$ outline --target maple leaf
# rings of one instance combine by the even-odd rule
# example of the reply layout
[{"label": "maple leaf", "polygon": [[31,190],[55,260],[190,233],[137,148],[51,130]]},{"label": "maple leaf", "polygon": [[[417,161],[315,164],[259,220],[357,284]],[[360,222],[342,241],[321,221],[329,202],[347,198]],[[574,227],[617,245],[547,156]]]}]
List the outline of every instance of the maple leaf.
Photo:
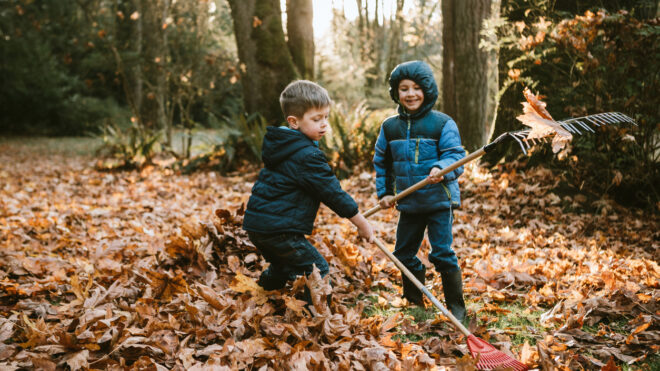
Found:
[{"label": "maple leaf", "polygon": [[85,349],[79,352],[75,353],[71,356],[65,361],[69,368],[74,371],[77,370],[90,368],[88,362],[89,356],[89,351]]},{"label": "maple leaf", "polygon": [[183,273],[179,272],[175,277],[169,272],[162,273],[154,271],[148,271],[146,272],[150,279],[153,290],[153,297],[165,301],[170,301],[174,294],[188,292],[188,285],[183,277]]},{"label": "maple leaf", "polygon": [[614,357],[610,357],[606,365],[601,368],[601,371],[617,371],[621,370],[616,364],[614,360]]},{"label": "maple leaf", "polygon": [[218,310],[222,310],[227,307],[226,303],[223,303],[222,298],[211,288],[207,286],[200,283],[196,283],[197,291],[202,298],[207,302],[214,308]]},{"label": "maple leaf", "polygon": [[235,291],[241,293],[251,293],[257,304],[263,304],[267,302],[268,298],[264,289],[260,286],[251,278],[244,275],[240,273],[237,273],[232,282],[230,288]]},{"label": "maple leaf", "polygon": [[299,300],[294,297],[288,296],[283,296],[284,299],[286,307],[291,310],[299,316],[302,316],[305,308],[306,302],[301,300]]},{"label": "maple leaf", "polygon": [[321,277],[319,269],[314,265],[312,273],[305,277],[306,283],[311,295],[313,305],[316,312],[320,314],[325,313],[329,313],[330,309],[326,300],[327,296],[332,293],[332,288],[329,283],[328,277],[324,278]]},{"label": "maple leaf", "polygon": [[541,101],[538,96],[533,94],[528,88],[525,88],[523,93],[527,101],[522,103],[524,114],[516,117],[519,121],[532,128],[527,137],[529,139],[539,139],[552,136],[552,149],[555,154],[567,145],[566,144],[572,140],[572,136],[570,132],[562,128],[558,122],[554,121],[546,109],[546,103]]},{"label": "maple leaf", "polygon": [[533,365],[534,364],[538,361],[539,357],[539,355],[536,349],[530,345],[528,341],[525,341],[525,342],[520,352],[520,361],[525,364],[529,365]]}]

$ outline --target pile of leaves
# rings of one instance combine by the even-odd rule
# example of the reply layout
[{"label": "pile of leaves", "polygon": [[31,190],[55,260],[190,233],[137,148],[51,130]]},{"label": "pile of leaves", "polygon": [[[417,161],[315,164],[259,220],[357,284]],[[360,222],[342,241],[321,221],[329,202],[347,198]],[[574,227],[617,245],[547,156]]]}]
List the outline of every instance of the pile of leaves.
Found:
[{"label": "pile of leaves", "polygon": [[[468,356],[464,337],[429,306],[426,318],[411,318],[408,305],[400,296],[400,273],[376,247],[358,241],[352,225],[322,206],[311,240],[329,262],[332,287],[316,273],[277,291],[263,291],[255,281],[267,264],[240,229],[243,208],[257,173],[246,171],[221,178],[213,173],[175,174],[171,170],[148,167],[139,172],[105,173],[93,170],[92,158],[32,152],[32,148],[0,143],[0,364],[3,368],[138,369],[433,369],[439,367],[474,369],[474,361]],[[488,171],[470,166],[462,178],[463,207],[455,211],[454,244],[462,266],[472,332],[533,367],[576,369],[651,362],[660,338],[658,318],[658,217],[619,208],[608,200],[601,200],[598,214],[579,215],[563,210],[586,199],[559,197],[550,192],[556,181],[548,170],[520,171],[515,163]],[[342,182],[364,210],[375,203],[373,174],[365,173]],[[497,328],[497,323],[513,304],[539,314],[537,322],[521,327]],[[380,237],[393,247],[398,212],[389,209],[372,218]],[[439,274],[432,272],[426,284],[440,298],[442,292]],[[307,307],[301,299],[304,284],[311,288],[314,305]],[[424,241],[421,255],[425,265],[429,246]]]}]

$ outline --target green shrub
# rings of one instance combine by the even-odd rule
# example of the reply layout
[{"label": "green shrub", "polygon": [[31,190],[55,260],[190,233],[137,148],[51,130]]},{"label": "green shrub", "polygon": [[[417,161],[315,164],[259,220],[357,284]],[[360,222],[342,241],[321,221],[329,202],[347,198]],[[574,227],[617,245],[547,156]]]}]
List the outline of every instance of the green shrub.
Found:
[{"label": "green shrub", "polygon": [[[262,115],[255,114],[248,116],[241,114],[235,116],[210,135],[203,139],[204,144],[199,148],[202,153],[189,160],[180,161],[177,165],[186,173],[201,170],[214,170],[223,173],[237,169],[241,166],[260,163],[261,159],[261,153],[263,141],[267,125],[266,119]],[[235,161],[241,158],[241,162]]]},{"label": "green shrub", "polygon": [[500,75],[504,80],[497,120],[515,122],[515,116],[521,112],[522,87],[526,85],[543,95],[549,111],[556,120],[610,111],[623,112],[634,119],[640,126],[623,125],[603,128],[595,134],[576,137],[565,156],[556,157],[547,147],[535,152],[530,159],[529,164],[548,163],[564,181],[562,185],[571,193],[580,191],[598,198],[608,195],[624,205],[654,208],[660,199],[657,186],[660,182],[660,136],[658,132],[657,92],[659,88],[660,42],[660,26],[657,20],[640,20],[623,11],[611,15],[603,10],[561,20],[545,17],[537,10],[521,21],[503,23],[500,28],[501,55]]},{"label": "green shrub", "polygon": [[340,104],[335,105],[331,111],[329,119],[329,123],[332,129],[330,135],[326,135],[320,143],[320,147],[327,155],[331,165],[338,177],[343,178],[369,167],[372,161],[376,141],[382,121],[393,112],[386,110],[370,111],[364,101],[350,109],[346,109]]},{"label": "green shrub", "polygon": [[160,141],[163,136],[163,131],[155,131],[144,127],[134,122],[132,125],[123,130],[115,124],[106,125],[102,135],[103,145],[98,149],[98,154],[106,158],[98,162],[97,168],[105,170],[141,168],[147,164],[151,164],[154,156],[161,151]]}]

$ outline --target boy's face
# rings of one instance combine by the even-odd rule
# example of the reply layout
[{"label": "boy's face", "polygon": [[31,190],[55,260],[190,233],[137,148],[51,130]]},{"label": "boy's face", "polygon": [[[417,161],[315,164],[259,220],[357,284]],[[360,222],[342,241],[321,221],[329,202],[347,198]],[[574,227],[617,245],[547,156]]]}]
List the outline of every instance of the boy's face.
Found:
[{"label": "boy's face", "polygon": [[305,112],[302,119],[292,115],[287,117],[287,121],[291,129],[298,130],[304,134],[310,139],[316,141],[320,140],[329,129],[328,119],[330,110],[330,106],[322,108],[312,108]]},{"label": "boy's face", "polygon": [[424,95],[422,89],[418,84],[411,80],[407,79],[403,79],[399,84],[398,88],[399,100],[408,113],[414,113],[418,111],[421,107],[424,100]]}]

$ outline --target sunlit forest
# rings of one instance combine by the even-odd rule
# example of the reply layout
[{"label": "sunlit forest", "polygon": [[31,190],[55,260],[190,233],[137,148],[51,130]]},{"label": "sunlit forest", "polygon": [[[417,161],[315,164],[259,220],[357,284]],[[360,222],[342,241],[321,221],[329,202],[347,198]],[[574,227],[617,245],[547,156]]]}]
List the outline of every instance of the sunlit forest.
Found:
[{"label": "sunlit forest", "polygon": [[[464,203],[453,212],[453,244],[462,270],[469,331],[532,370],[656,370],[660,368],[660,98],[660,3],[652,0],[26,0],[0,0],[0,329],[0,369],[226,370],[468,370],[485,369],[462,332],[428,300],[418,307],[401,298],[401,271],[377,246],[359,239],[352,225],[322,205],[309,240],[330,265],[330,285],[317,274],[302,277],[280,290],[266,291],[255,282],[268,263],[241,228],[246,206],[263,163],[262,146],[268,128],[287,124],[278,97],[287,84],[304,78],[325,87],[332,101],[327,132],[318,144],[341,185],[363,212],[377,204],[374,150],[383,120],[398,114],[389,83],[391,71],[402,62],[419,60],[431,67],[440,94],[433,108],[455,120],[465,152],[474,155],[459,180]],[[399,211],[386,208],[369,218],[377,237],[394,250]],[[531,110],[569,137],[561,145],[538,134],[539,127],[522,116]],[[441,274],[428,268],[425,285],[432,294],[443,299]],[[425,237],[418,257],[429,268],[430,241]],[[301,299],[309,290],[315,300],[312,310]]]}]

